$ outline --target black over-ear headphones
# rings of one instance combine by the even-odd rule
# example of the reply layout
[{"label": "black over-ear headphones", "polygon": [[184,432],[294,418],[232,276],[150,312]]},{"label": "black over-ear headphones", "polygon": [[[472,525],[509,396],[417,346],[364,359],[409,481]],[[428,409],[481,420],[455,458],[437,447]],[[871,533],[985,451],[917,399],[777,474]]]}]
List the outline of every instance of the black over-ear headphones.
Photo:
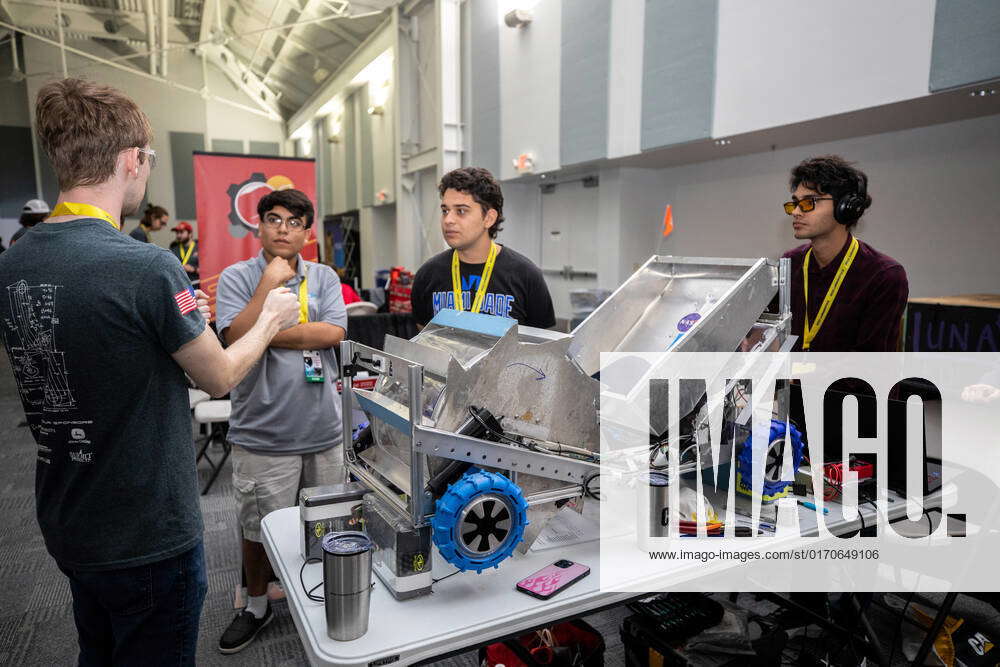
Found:
[{"label": "black over-ear headphones", "polygon": [[847,225],[855,222],[861,217],[868,206],[867,183],[867,178],[860,174],[856,176],[856,186],[855,191],[842,196],[835,202],[834,211],[834,216],[836,221],[841,224]]}]

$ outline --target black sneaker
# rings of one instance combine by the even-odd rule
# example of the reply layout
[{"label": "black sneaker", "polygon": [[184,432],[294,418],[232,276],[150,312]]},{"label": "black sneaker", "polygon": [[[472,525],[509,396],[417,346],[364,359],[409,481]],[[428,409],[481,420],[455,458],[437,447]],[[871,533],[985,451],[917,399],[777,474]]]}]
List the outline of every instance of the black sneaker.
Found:
[{"label": "black sneaker", "polygon": [[266,613],[261,619],[257,619],[251,612],[245,610],[236,615],[234,619],[223,634],[219,642],[219,651],[224,654],[234,654],[246,648],[254,639],[261,630],[273,620],[274,614],[269,604]]}]

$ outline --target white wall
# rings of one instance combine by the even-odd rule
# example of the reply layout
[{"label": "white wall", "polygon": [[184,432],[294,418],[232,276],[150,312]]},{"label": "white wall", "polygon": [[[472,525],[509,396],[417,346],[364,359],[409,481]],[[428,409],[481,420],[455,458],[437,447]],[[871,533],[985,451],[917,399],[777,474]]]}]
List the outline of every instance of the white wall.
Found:
[{"label": "white wall", "polygon": [[910,99],[928,94],[935,0],[910,0],[904,5],[864,0],[841,0],[833,3],[820,0],[775,0],[766,3],[737,0],[720,0],[718,31],[713,136],[723,137]]},{"label": "white wall", "polygon": [[[502,181],[517,176],[511,161],[521,153],[533,154],[537,174],[559,168],[560,67],[561,53],[561,0],[539,0],[533,10],[534,18],[528,26],[516,29],[502,25],[500,30],[501,122],[501,172],[498,176]],[[531,4],[512,0],[503,0],[498,3],[500,11],[497,20],[502,22],[503,15],[509,10]]]},{"label": "white wall", "polygon": [[608,139],[607,156],[611,158],[640,153],[641,147],[643,55],[644,44],[642,39],[644,22],[645,0],[611,0],[610,57],[608,96]]},{"label": "white wall", "polygon": [[[286,136],[281,123],[235,108],[215,99],[205,100],[206,142],[206,150],[211,150],[211,139],[244,139],[244,150],[248,150],[249,141],[273,142],[281,144]],[[209,65],[207,69],[207,83],[212,94],[244,104],[253,105],[249,98],[233,85],[223,72]],[[192,57],[187,62],[198,60]]]},{"label": "white wall", "polygon": [[1000,234],[1000,207],[996,206],[997,176],[1000,172],[1000,115],[700,163],[662,170],[623,170],[621,271],[652,255],[661,230],[663,207],[671,202],[676,230],[665,243],[663,253],[686,256],[773,257],[798,244],[779,205],[787,199],[789,169],[806,157],[834,152],[854,161],[870,176],[873,206],[858,227],[858,237],[901,262],[909,275],[910,296],[919,297],[981,292],[1000,292]]},{"label": "white wall", "polygon": [[[395,239],[395,206],[383,206],[381,207],[362,207],[359,211],[359,230],[361,241],[361,284],[363,288],[374,288],[375,271],[383,269],[389,269],[397,263]],[[417,267],[405,267],[415,272]],[[378,238],[377,243],[371,241]]]},{"label": "white wall", "polygon": [[[158,166],[151,174],[147,188],[147,197],[150,202],[164,207],[171,212],[171,227],[175,219],[173,215],[176,210],[169,136],[171,130],[206,134],[206,149],[210,148],[212,138],[270,141],[282,141],[284,134],[280,123],[214,100],[207,101],[197,94],[176,89],[155,81],[95,63],[71,54],[66,54],[70,76],[82,76],[90,80],[114,86],[132,98],[148,116],[154,132],[152,147],[158,152]],[[28,79],[28,99],[30,113],[34,114],[34,101],[38,91],[46,82],[61,76],[61,63],[58,48],[30,39],[25,39],[25,65],[29,74],[38,74]],[[200,58],[186,51],[171,51],[168,66],[170,78],[182,84],[200,89],[204,83]],[[254,103],[228,81],[222,73],[209,66],[208,86],[211,93],[248,105]],[[174,239],[174,234],[165,229],[153,234],[153,242],[165,247]],[[116,55],[94,44],[87,47],[94,53],[109,58]],[[125,221],[126,232],[137,225],[138,217]]]},{"label": "white wall", "polygon": [[537,265],[541,262],[541,232],[540,191],[537,184],[512,183],[503,183],[502,188],[504,199],[504,222],[497,238],[501,244],[508,245]]}]

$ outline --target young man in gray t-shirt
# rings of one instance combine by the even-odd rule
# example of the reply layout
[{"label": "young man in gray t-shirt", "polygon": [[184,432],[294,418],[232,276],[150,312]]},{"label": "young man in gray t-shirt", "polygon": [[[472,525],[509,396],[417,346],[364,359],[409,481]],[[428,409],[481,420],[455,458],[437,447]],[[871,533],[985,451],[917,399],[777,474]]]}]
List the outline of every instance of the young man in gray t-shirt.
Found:
[{"label": "young man in gray t-shirt", "polygon": [[261,361],[231,393],[232,409],[228,439],[232,442],[233,478],[243,536],[242,554],[249,598],[249,605],[236,616],[219,641],[219,650],[228,654],[243,650],[274,617],[265,594],[273,573],[261,541],[260,519],[271,511],[296,505],[298,488],[344,482],[340,404],[336,391],[338,370],[334,349],[345,336],[347,319],[339,279],[331,267],[303,260],[299,253],[306,242],[313,219],[313,205],[300,190],[283,190],[268,194],[259,203],[261,254],[226,268],[219,279],[217,294],[217,327],[229,344],[238,341],[253,321],[267,291],[284,285],[300,297],[300,323],[276,336]]}]

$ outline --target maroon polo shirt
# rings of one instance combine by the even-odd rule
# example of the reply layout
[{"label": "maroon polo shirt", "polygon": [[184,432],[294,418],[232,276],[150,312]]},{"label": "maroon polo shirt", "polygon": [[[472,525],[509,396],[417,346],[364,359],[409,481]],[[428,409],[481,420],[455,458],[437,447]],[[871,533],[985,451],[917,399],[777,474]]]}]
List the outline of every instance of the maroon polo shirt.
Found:
[{"label": "maroon polo shirt", "polygon": [[[908,282],[904,268],[892,258],[859,241],[859,249],[823,325],[811,344],[810,352],[897,351],[901,321],[908,296]],[[792,334],[800,337],[792,350],[801,351],[804,332],[805,301],[802,270],[804,259],[810,245],[806,243],[782,255],[791,259],[791,292]],[[813,255],[809,263],[809,319],[813,323],[829,287],[854,237],[850,235],[845,246],[827,266],[821,268]]]}]

